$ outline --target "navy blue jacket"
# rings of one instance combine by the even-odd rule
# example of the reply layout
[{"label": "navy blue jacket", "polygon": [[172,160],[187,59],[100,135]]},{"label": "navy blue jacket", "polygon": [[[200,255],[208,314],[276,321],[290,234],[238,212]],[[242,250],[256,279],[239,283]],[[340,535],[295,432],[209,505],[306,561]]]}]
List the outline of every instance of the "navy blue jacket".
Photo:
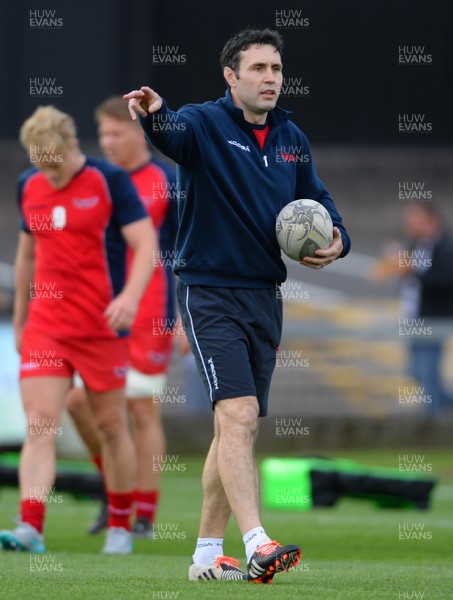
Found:
[{"label": "navy blue jacket", "polygon": [[250,123],[244,119],[243,111],[234,105],[229,90],[226,96],[214,102],[185,105],[176,112],[171,111],[164,102],[161,110],[140,120],[149,141],[177,163],[180,196],[179,213],[179,230],[176,243],[177,256],[174,271],[185,284],[227,287],[258,288],[270,287],[286,280],[286,270],[275,234],[276,216],[284,206],[293,200],[303,198],[316,200],[325,206],[342,235],[345,257],[350,247],[350,240],[334,203],[325,187],[316,174],[308,141],[303,133],[289,119],[289,112],[276,107],[267,115],[270,130],[263,150],[259,145]]}]

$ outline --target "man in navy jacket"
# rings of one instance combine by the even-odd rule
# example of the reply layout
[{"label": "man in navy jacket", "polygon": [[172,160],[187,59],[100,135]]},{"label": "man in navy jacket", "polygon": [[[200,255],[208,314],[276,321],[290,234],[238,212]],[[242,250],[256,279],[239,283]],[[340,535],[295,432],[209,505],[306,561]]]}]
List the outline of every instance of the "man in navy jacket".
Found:
[{"label": "man in navy jacket", "polygon": [[[206,460],[203,476],[204,495],[199,536],[189,573],[189,579],[245,579],[257,583],[271,583],[274,575],[297,565],[301,552],[296,545],[283,546],[269,538],[261,524],[259,505],[259,487],[253,449],[258,427],[258,416],[266,416],[269,388],[281,335],[282,313],[278,287],[287,277],[275,233],[275,219],[282,207],[297,198],[309,198],[322,203],[331,215],[334,226],[334,237],[330,247],[302,260],[301,264],[318,270],[349,253],[350,241],[334,202],[316,173],[307,138],[289,119],[289,113],[276,106],[283,80],[281,56],[283,43],[278,31],[247,29],[236,34],[225,44],[220,58],[224,76],[229,88],[224,98],[199,105],[186,105],[176,112],[171,111],[157,92],[145,86],[126,95],[133,120],[139,116],[146,135],[153,144],[177,163],[180,195],[179,224],[174,272],[179,276],[178,301],[184,326],[214,409],[215,435]],[[238,561],[223,556],[223,534],[232,511],[243,536],[247,559],[247,574],[238,568]]]}]

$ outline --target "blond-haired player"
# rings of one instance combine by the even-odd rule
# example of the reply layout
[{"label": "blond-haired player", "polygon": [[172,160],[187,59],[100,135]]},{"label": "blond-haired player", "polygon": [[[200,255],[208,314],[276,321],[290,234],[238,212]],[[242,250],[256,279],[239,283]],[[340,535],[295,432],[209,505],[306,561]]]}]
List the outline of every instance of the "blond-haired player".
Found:
[{"label": "blond-haired player", "polygon": [[[155,231],[126,173],[104,161],[88,157],[80,150],[73,118],[51,106],[38,108],[21,128],[20,139],[34,165],[19,178],[19,201],[22,221],[16,260],[16,295],[14,313],[14,325],[17,348],[21,355],[20,373],[22,398],[27,420],[27,436],[22,449],[19,474],[21,499],[19,523],[15,531],[0,531],[0,544],[6,549],[41,552],[45,550],[43,532],[46,502],[55,478],[55,436],[75,369],[83,376],[100,435],[109,503],[109,525],[104,553],[129,553],[132,547],[129,520],[135,471],[135,459],[131,437],[127,425],[124,387],[129,358],[127,331],[135,317],[140,300],[152,272],[153,255],[157,250]],[[125,275],[127,245],[134,249],[134,257],[126,280]],[[58,292],[57,296],[37,292],[50,289]]]}]

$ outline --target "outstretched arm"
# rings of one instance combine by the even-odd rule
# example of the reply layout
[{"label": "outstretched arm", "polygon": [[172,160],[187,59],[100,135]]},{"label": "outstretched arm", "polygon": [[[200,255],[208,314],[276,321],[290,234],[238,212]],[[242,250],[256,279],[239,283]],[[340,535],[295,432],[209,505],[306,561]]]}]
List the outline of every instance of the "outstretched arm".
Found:
[{"label": "outstretched arm", "polygon": [[128,108],[132,119],[136,121],[138,117],[148,140],[162,152],[180,165],[188,165],[197,161],[196,144],[194,139],[192,122],[193,116],[189,118],[189,112],[187,108],[175,112],[170,110],[163,99],[158,93],[147,86],[143,86],[123,96],[128,102]]}]

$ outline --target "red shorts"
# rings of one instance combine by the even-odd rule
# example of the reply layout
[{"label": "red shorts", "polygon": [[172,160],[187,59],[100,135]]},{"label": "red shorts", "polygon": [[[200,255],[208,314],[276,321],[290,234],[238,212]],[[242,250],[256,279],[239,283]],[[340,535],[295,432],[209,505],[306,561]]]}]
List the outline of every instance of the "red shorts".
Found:
[{"label": "red shorts", "polygon": [[132,367],[141,373],[153,375],[166,373],[170,362],[172,353],[173,337],[170,332],[156,334],[152,328],[133,328],[129,337],[131,364]]},{"label": "red shorts", "polygon": [[20,378],[49,376],[66,377],[72,378],[75,370],[79,372],[87,387],[96,392],[108,391],[126,386],[125,380],[130,361],[128,338],[76,338],[58,339],[38,329],[26,327],[23,334],[20,370]]}]

